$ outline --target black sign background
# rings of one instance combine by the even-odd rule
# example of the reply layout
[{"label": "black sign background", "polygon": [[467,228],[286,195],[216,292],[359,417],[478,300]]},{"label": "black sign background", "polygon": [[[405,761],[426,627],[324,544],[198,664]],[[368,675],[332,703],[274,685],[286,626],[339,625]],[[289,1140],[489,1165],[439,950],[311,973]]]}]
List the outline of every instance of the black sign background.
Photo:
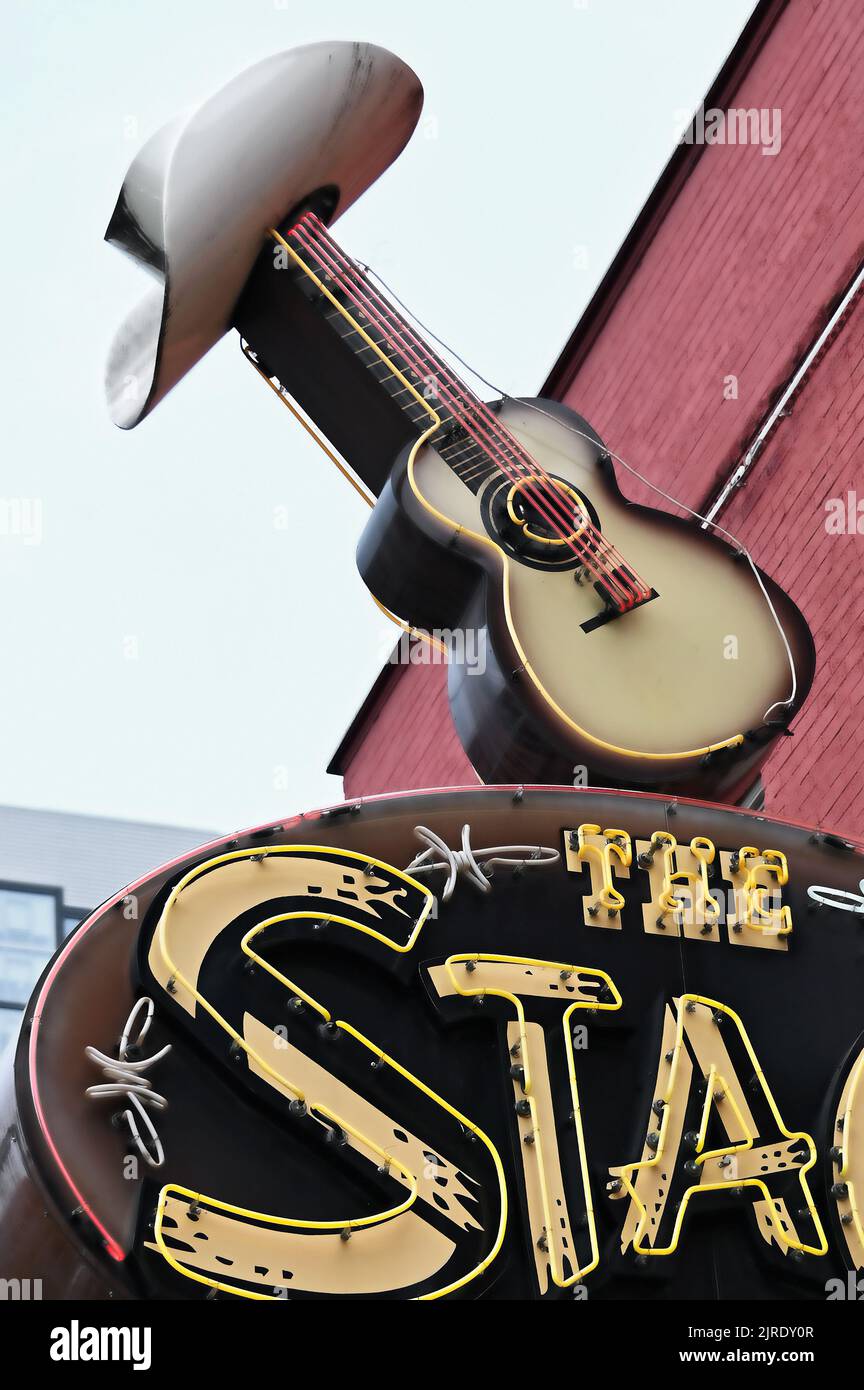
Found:
[{"label": "black sign background", "polygon": [[[528,1298],[536,1296],[536,1278],[523,1198],[512,1082],[506,1072],[502,1029],[511,1012],[491,1002],[482,1008],[432,1004],[423,967],[458,952],[493,952],[567,962],[608,972],[624,999],[620,1011],[587,1020],[589,1047],[577,1055],[578,1077],[601,1251],[600,1265],[585,1281],[588,1299],[824,1299],[826,1280],[846,1274],[830,1150],[839,1090],[864,1028],[862,920],[851,912],[816,905],[806,892],[813,883],[855,892],[864,871],[862,854],[838,840],[747,813],[649,796],[582,791],[484,789],[389,798],[236,837],[236,847],[311,844],[355,849],[404,869],[419,848],[413,827],[426,824],[456,848],[463,823],[470,823],[472,845],[546,844],[563,851],[561,864],[516,875],[498,870],[487,896],[460,878],[452,899],[426,924],[410,957],[389,960],[367,943],[335,926],[273,946],[273,961],[457,1106],[490,1136],[504,1162],[512,1210],[501,1255],[457,1297]],[[79,1248],[139,1296],[202,1299],[208,1290],[174,1273],[161,1257],[144,1248],[161,1183],[174,1182],[261,1211],[297,1215],[340,1209],[347,1193],[380,1209],[367,1180],[297,1135],[279,1104],[230,1060],[224,1034],[209,1025],[192,1032],[142,966],[147,940],[169,887],[185,870],[219,852],[213,845],[136,887],[141,920],[129,923],[115,903],[101,910],[55,977],[43,1004],[35,1055],[43,1118],[87,1207],[128,1247],[125,1260],[108,1264],[80,1211],[74,1225]],[[792,1259],[756,1236],[749,1192],[699,1196],[690,1204],[677,1254],[641,1262],[618,1249],[625,1204],[605,1197],[608,1168],[639,1159],[651,1113],[664,1004],[685,991],[718,1000],[740,1014],[787,1126],[813,1135],[820,1158],[807,1176],[831,1247],[828,1256]],[[568,872],[563,862],[564,832],[587,822],[622,827],[635,839],[669,828],[681,844],[699,834],[730,851],[748,843],[785,852],[791,877],[782,898],[791,908],[794,928],[787,953],[733,945],[722,928],[720,943],[645,934],[641,904],[649,900],[648,874],[631,869],[620,931],[587,926],[581,910],[589,876]],[[83,1105],[60,1055],[74,1053],[81,1039],[111,1048],[89,998],[113,982],[95,974],[113,954],[117,980],[112,1012],[121,1019],[135,995],[126,973],[131,948],[142,987],[157,999],[157,1020],[147,1046],[171,1042],[174,1050],[158,1072],[158,1085],[171,1103],[159,1125],[167,1156],[165,1168],[137,1185],[131,1219],[126,1188],[117,1199],[110,1176],[123,1159],[124,1139]],[[240,920],[205,962],[209,988],[228,1012],[248,996],[269,1022],[285,1018],[284,992],[273,980],[243,971],[236,944],[251,922]],[[353,1057],[351,1040],[325,1038],[308,1020],[298,1019],[298,1045],[382,1106],[406,1106],[406,1092],[386,1070],[373,1076]],[[27,1144],[63,1221],[74,1205],[35,1115],[25,1038],[18,1052],[18,1098]],[[562,1009],[550,1005],[547,1026],[555,1101],[570,1106],[562,1057],[554,1063]],[[578,1162],[574,1134],[564,1126],[560,1143],[566,1169]],[[466,1138],[465,1171],[479,1165]],[[428,1136],[453,1149],[452,1133]],[[441,874],[423,881],[440,891]]]}]

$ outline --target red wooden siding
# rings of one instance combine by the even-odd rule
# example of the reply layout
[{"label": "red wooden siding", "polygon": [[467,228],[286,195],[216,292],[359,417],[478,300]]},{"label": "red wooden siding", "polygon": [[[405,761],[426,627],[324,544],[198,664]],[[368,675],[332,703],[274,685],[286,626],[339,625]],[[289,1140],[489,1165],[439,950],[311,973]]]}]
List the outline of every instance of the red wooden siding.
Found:
[{"label": "red wooden siding", "polygon": [[349,742],[342,765],[346,798],[380,792],[426,787],[458,785],[477,785],[479,780],[464,752],[450,717],[446,685],[446,667],[439,665],[406,665],[393,665],[387,670],[384,688],[360,722],[355,735]]}]

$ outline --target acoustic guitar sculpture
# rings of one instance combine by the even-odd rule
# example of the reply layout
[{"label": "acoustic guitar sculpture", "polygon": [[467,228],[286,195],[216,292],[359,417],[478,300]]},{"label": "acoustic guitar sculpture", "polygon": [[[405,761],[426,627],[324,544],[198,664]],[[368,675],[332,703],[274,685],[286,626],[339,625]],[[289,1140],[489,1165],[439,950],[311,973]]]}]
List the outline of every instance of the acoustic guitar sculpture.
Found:
[{"label": "acoustic guitar sculpture", "polygon": [[243,74],[179,129],[155,138],[131,167],[107,235],[163,274],[163,293],[123,326],[112,359],[108,391],[117,423],[134,426],[232,322],[242,331],[247,355],[282,395],[292,394],[378,498],[357,551],[360,573],[380,604],[409,625],[452,636],[448,687],[455,726],[481,779],[658,787],[733,799],[747,792],[772,742],[787,729],[813,682],[814,656],[811,635],[796,605],[740,549],[688,520],[627,501],[619,488],[610,454],[588,422],[558,403],[536,399],[480,401],[364,267],[339,248],[327,226],[398,153],[416,122],[422,92],[415,75],[392,55],[366,45],[335,44],[284,54]]}]

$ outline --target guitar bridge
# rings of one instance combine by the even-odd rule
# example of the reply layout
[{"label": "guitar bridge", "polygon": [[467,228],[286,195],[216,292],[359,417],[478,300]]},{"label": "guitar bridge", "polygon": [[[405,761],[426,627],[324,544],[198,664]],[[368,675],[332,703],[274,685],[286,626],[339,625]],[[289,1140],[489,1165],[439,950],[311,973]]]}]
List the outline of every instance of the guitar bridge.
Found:
[{"label": "guitar bridge", "polygon": [[635,611],[639,608],[659,597],[657,592],[653,587],[648,595],[628,608],[621,610],[611,605],[607,606],[603,612],[587,620],[580,625],[584,632],[589,633],[615,620]]}]

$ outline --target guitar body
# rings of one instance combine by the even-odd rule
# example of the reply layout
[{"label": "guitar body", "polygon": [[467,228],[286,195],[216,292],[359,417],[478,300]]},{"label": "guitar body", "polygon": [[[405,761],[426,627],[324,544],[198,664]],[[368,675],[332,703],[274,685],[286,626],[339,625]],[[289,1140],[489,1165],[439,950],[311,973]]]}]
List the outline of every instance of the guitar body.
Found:
[{"label": "guitar body", "polygon": [[[751,789],[757,767],[804,702],[816,661],[807,624],[785,593],[715,536],[673,515],[626,502],[600,439],[582,419],[554,402],[509,401],[487,408],[423,339],[419,325],[401,313],[369,268],[342,251],[328,226],[393,159],[415,126],[422,96],[418,78],[393,55],[369,45],[321,44],[269,59],[235,80],[192,117],[167,126],[131,165],[107,236],[158,273],[162,290],[133,313],[118,333],[108,375],[112,414],[125,429],[138,423],[232,322],[244,335],[246,356],[288,405],[292,396],[378,500],[357,552],[361,574],[382,605],[417,628],[450,630],[455,637],[447,674],[455,727],[476,770],[486,782],[581,783],[672,790],[733,801]],[[226,183],[225,168],[241,172]]]},{"label": "guitar body", "polygon": [[360,541],[357,566],[378,601],[415,627],[457,632],[447,675],[453,720],[468,755],[484,782],[547,782],[656,787],[732,800],[747,789],[773,741],[803,703],[812,682],[816,659],[810,632],[799,610],[773,580],[761,576],[788,642],[798,677],[794,704],[770,708],[788,699],[793,681],[783,640],[748,561],[716,536],[678,517],[625,500],[601,440],[583,419],[557,402],[508,400],[496,408],[498,419],[560,488],[576,494],[596,527],[653,589],[652,600],[608,620],[602,598],[567,546],[525,540],[530,531],[513,529],[512,486],[502,474],[473,492],[429,441],[400,454]]}]

